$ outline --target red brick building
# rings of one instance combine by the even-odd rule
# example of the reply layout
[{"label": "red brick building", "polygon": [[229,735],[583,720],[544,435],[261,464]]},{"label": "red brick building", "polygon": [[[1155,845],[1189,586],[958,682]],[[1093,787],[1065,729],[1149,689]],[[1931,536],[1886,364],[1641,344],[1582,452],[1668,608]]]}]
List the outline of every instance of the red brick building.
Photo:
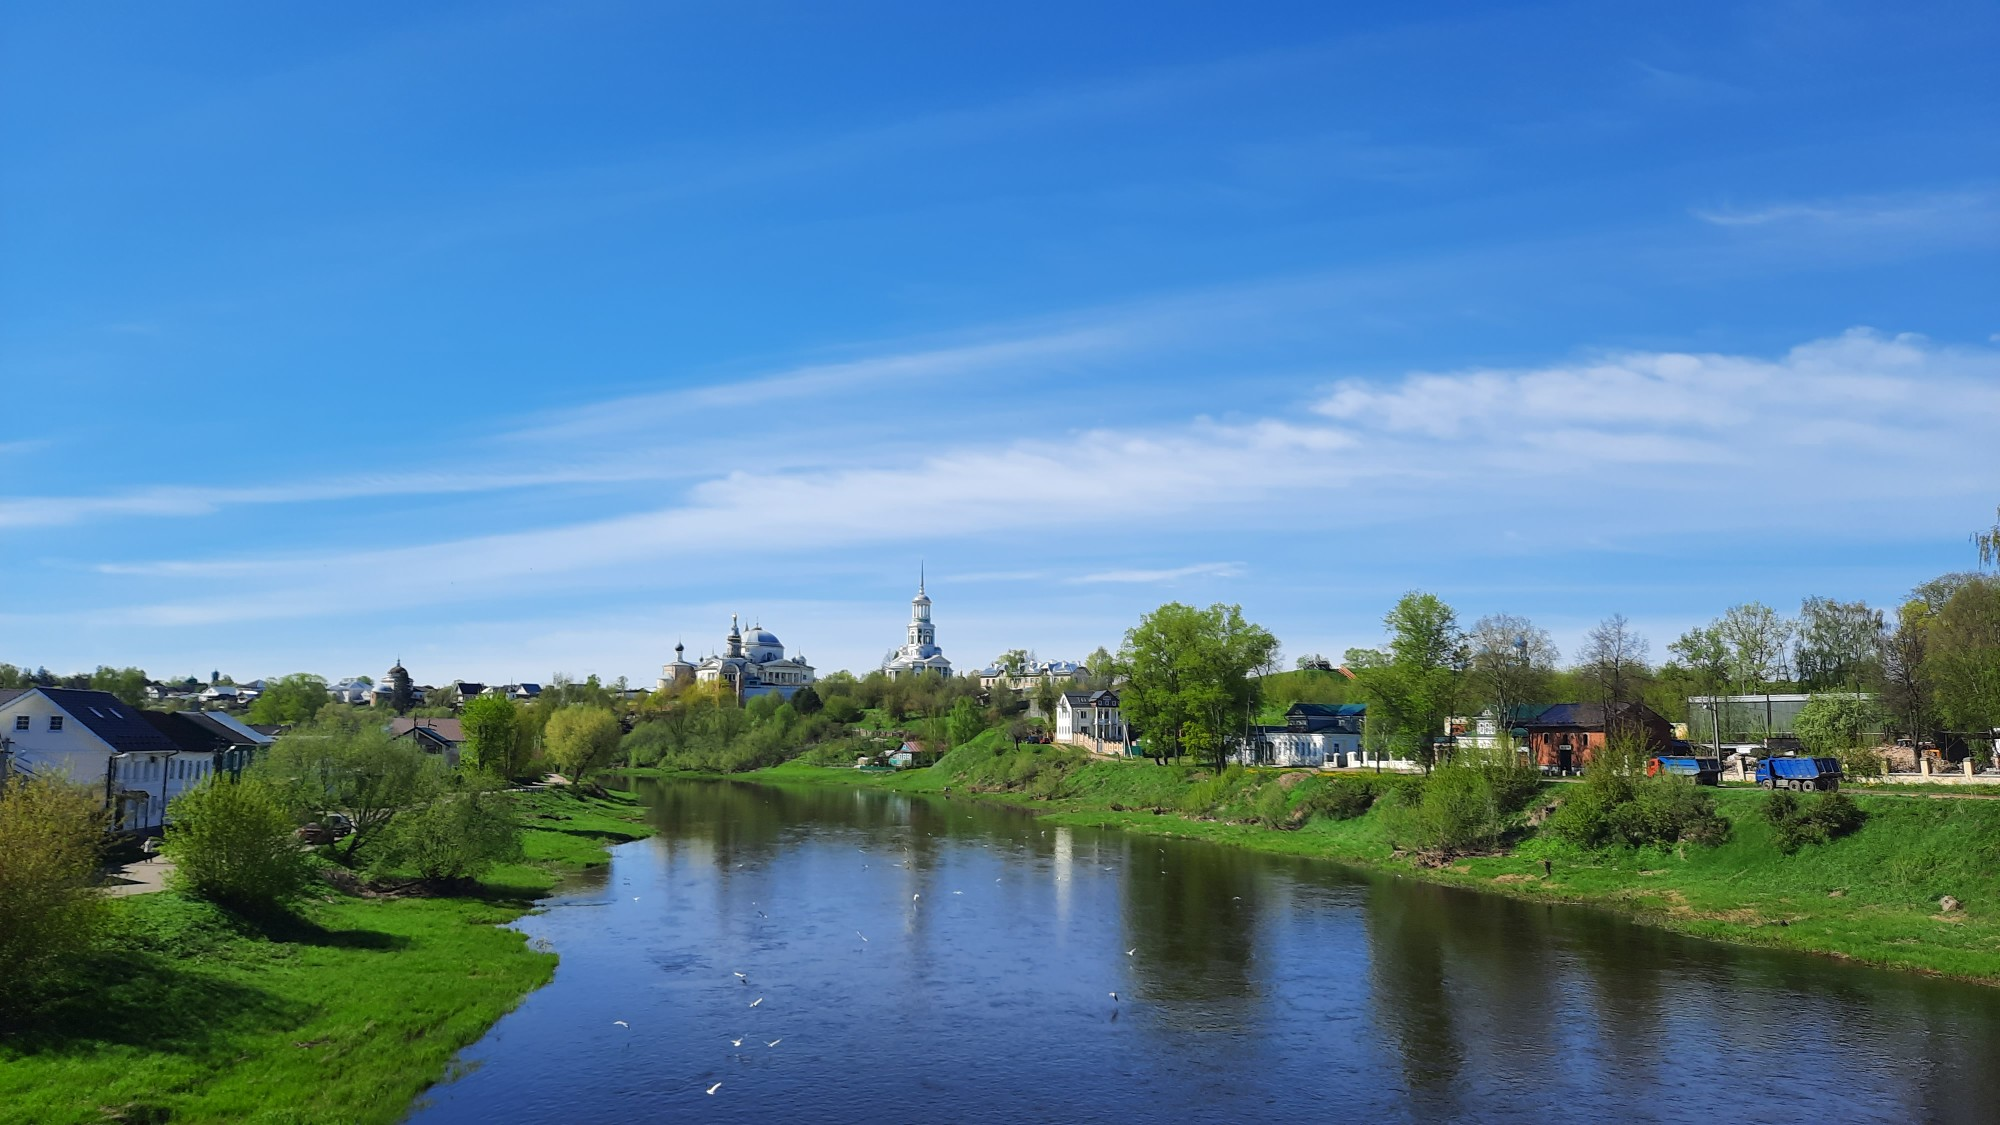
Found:
[{"label": "red brick building", "polygon": [[1642,704],[1624,703],[1609,711],[1611,722],[1607,725],[1607,708],[1604,704],[1553,704],[1519,725],[1527,730],[1526,745],[1534,761],[1541,767],[1565,771],[1581,768],[1590,763],[1613,731],[1629,731],[1643,740],[1646,754],[1657,754],[1668,747],[1672,739],[1672,727],[1662,716]]}]

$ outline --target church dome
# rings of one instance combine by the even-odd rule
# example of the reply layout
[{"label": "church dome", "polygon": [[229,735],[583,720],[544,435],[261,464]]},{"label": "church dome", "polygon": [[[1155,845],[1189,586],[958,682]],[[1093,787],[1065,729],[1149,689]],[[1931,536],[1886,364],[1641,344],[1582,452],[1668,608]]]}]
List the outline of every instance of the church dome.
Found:
[{"label": "church dome", "polygon": [[757,626],[743,638],[746,645],[769,646],[780,646],[781,642],[774,634]]}]

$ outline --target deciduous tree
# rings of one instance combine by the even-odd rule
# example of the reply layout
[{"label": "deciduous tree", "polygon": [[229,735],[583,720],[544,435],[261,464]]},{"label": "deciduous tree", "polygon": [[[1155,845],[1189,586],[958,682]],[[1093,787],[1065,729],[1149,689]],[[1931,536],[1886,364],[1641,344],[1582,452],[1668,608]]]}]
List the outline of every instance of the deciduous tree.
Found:
[{"label": "deciduous tree", "polygon": [[325,679],[308,673],[295,673],[267,683],[265,689],[251,704],[248,715],[251,722],[263,724],[296,724],[312,719],[331,699]]},{"label": "deciduous tree", "polygon": [[584,782],[591,773],[609,763],[618,748],[621,732],[616,716],[607,708],[582,704],[573,704],[553,712],[544,731],[545,752],[556,769],[576,784]]},{"label": "deciduous tree", "polygon": [[1503,733],[1512,719],[1514,709],[1529,702],[1546,700],[1551,676],[1561,655],[1547,631],[1536,627],[1528,618],[1507,614],[1495,614],[1481,618],[1474,626],[1469,637],[1469,685],[1475,699],[1496,711]]},{"label": "deciduous tree", "polygon": [[401,810],[426,802],[441,786],[445,769],[443,760],[425,752],[409,738],[396,738],[366,713],[338,714],[329,712],[324,718],[302,725],[281,737],[247,775],[265,778],[285,790],[291,807],[302,817],[315,819],[330,811],[346,816],[355,829],[337,845],[339,858],[349,865],[387,829]]},{"label": "deciduous tree", "polygon": [[1427,771],[1437,763],[1437,738],[1458,705],[1469,653],[1454,610],[1433,594],[1414,592],[1404,595],[1383,618],[1389,638],[1387,649],[1351,649],[1346,655],[1347,666],[1369,698],[1369,722],[1378,745],[1423,765]]},{"label": "deciduous tree", "polygon": [[1116,663],[1125,680],[1119,696],[1125,720],[1161,761],[1188,749],[1183,732],[1199,731],[1206,740],[1203,747],[1219,769],[1234,733],[1242,729],[1257,706],[1257,674],[1268,671],[1279,651],[1276,637],[1243,617],[1239,606],[1216,604],[1204,610],[1171,602],[1145,616],[1125,637]]}]

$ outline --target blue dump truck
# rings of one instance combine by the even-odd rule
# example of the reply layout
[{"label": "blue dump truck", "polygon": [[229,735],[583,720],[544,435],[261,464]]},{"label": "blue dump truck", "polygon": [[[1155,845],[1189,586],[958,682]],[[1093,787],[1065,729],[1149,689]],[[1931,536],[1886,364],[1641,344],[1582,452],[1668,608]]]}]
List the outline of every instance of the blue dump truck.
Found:
[{"label": "blue dump truck", "polygon": [[1648,764],[1647,776],[1655,776],[1662,773],[1688,776],[1700,785],[1720,785],[1721,773],[1721,760],[1712,757],[1672,756],[1663,755],[1652,759]]},{"label": "blue dump truck", "polygon": [[1814,790],[1837,790],[1842,776],[1842,770],[1838,759],[1829,757],[1769,757],[1758,763],[1755,776],[1758,784],[1773,789]]}]

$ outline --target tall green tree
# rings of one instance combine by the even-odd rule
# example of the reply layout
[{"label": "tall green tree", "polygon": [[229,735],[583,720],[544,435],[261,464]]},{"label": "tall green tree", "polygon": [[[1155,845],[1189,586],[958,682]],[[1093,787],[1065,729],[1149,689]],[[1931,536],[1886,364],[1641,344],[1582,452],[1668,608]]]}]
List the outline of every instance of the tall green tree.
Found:
[{"label": "tall green tree", "polygon": [[481,695],[466,704],[460,715],[460,722],[466,735],[465,760],[475,768],[500,778],[520,776],[526,769],[529,746],[527,725],[517,705],[506,697],[497,695]]},{"label": "tall green tree", "polygon": [[970,742],[985,730],[986,724],[982,711],[972,699],[963,697],[955,702],[947,717],[948,742],[954,747]]},{"label": "tall green tree", "polygon": [[1399,599],[1382,620],[1389,639],[1384,649],[1350,649],[1346,655],[1347,666],[1368,698],[1372,742],[1400,757],[1416,761],[1428,771],[1437,763],[1437,738],[1444,733],[1446,721],[1459,706],[1469,652],[1454,609],[1433,594],[1412,591]]},{"label": "tall green tree", "polygon": [[307,673],[295,673],[267,683],[265,689],[251,704],[248,714],[250,722],[264,724],[298,724],[312,719],[331,699],[325,678]]},{"label": "tall green tree", "polygon": [[1244,619],[1239,606],[1216,604],[1202,610],[1176,602],[1159,607],[1126,633],[1116,664],[1125,684],[1120,690],[1121,709],[1127,722],[1161,762],[1188,750],[1186,731],[1200,732],[1201,746],[1219,770],[1233,742],[1256,712],[1259,676],[1272,670],[1279,644],[1270,632]]},{"label": "tall green tree", "polygon": [[1924,674],[1930,683],[1937,715],[1950,730],[1986,733],[2000,728],[2000,579],[1978,578],[1961,586],[1944,605],[1930,631]]}]

